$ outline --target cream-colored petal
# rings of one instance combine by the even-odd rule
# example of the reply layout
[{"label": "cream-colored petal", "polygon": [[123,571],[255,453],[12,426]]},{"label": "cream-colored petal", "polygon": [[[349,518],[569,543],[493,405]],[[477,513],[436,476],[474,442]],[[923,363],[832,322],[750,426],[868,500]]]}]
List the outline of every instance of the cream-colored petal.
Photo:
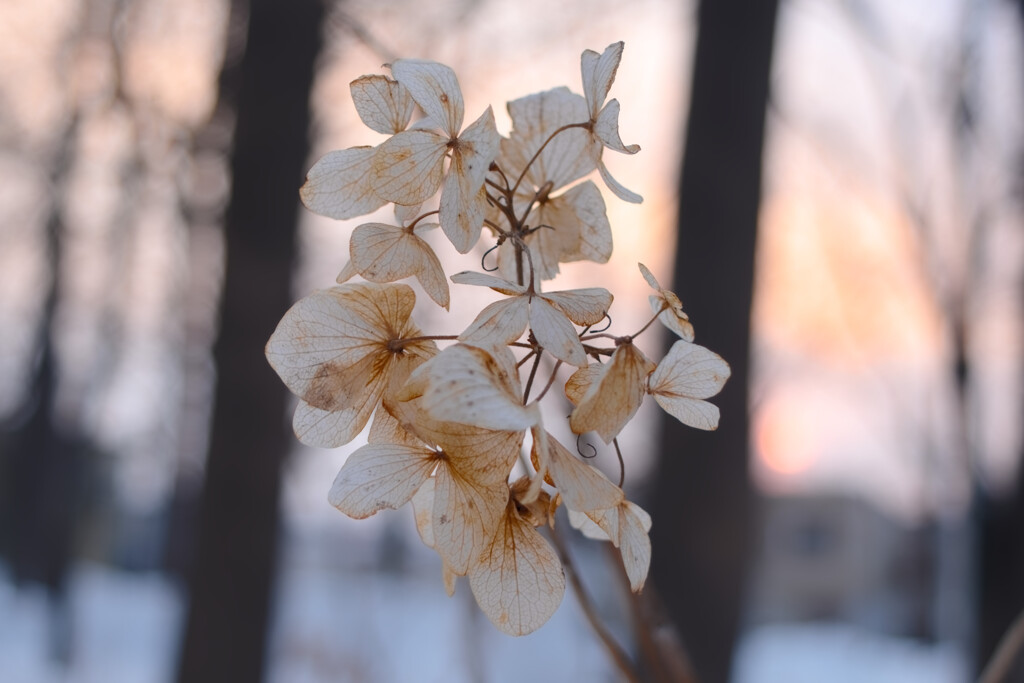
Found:
[{"label": "cream-colored petal", "polygon": [[440,460],[434,478],[435,483],[434,502],[431,522],[434,538],[434,547],[448,566],[459,575],[464,575],[487,545],[497,528],[501,515],[508,501],[508,485],[503,481],[492,481],[478,477],[469,476],[449,461]]},{"label": "cream-colored petal", "polygon": [[386,352],[387,331],[373,322],[367,321],[354,307],[346,305],[338,290],[358,285],[344,285],[327,290],[318,291],[296,302],[282,318],[266,346],[266,355],[271,365],[291,391],[313,405],[330,410],[339,400],[333,398],[335,379],[350,375],[360,380],[365,379],[366,368],[360,365],[368,358]]},{"label": "cream-colored petal", "polygon": [[488,305],[479,313],[473,322],[459,337],[460,341],[477,345],[507,345],[517,340],[522,336],[530,321],[530,306],[526,296],[517,296],[501,300]]},{"label": "cream-colored petal", "polygon": [[415,109],[415,104],[408,90],[397,82],[382,75],[367,75],[350,82],[350,90],[355,107],[361,120],[374,131],[387,135],[392,135],[405,130]]},{"label": "cream-colored petal", "polygon": [[612,99],[602,109],[593,125],[593,132],[596,138],[606,147],[615,151],[632,155],[640,151],[639,145],[633,144],[627,146],[621,140],[618,128],[618,121],[620,109],[619,101]]},{"label": "cream-colored petal", "polygon": [[595,51],[589,50],[584,51],[581,58],[581,68],[584,93],[592,120],[595,118],[605,100],[613,82],[621,59],[624,43],[620,41],[609,45],[600,56]]},{"label": "cream-colored petal", "polygon": [[[570,124],[587,122],[589,118],[586,100],[565,87],[561,87],[520,98],[507,103],[513,127],[510,137],[501,143],[502,167],[520,172],[551,135],[561,127]],[[586,153],[589,140],[588,132],[581,128],[572,128],[561,132],[548,142],[525,176],[530,185],[529,192],[551,181],[553,190],[563,187],[595,169],[594,160]]]},{"label": "cream-colored petal", "polygon": [[439,221],[445,234],[460,253],[467,253],[479,240],[487,205],[486,194],[482,191],[486,174],[497,153],[500,139],[496,130],[492,111],[489,106],[484,114],[461,135],[452,150],[450,167],[445,178],[439,208]]},{"label": "cream-colored petal", "polygon": [[515,283],[489,274],[472,271],[465,271],[452,275],[450,279],[457,284],[464,284],[468,285],[488,287],[509,296],[516,296],[527,292],[527,287]]},{"label": "cream-colored petal", "polygon": [[688,342],[693,342],[695,334],[694,329],[687,316],[682,310],[681,306],[674,306],[668,295],[678,303],[678,299],[670,292],[663,290],[661,295],[649,295],[649,301],[652,312],[658,315],[659,322],[682,339]]},{"label": "cream-colored petal", "polygon": [[353,407],[335,411],[322,410],[300,400],[293,416],[292,426],[298,440],[303,444],[322,448],[336,448],[348,443],[361,432],[376,406],[370,402],[365,402]]},{"label": "cream-colored petal", "polygon": [[615,507],[625,499],[622,490],[611,482],[597,469],[585,463],[571,453],[549,433],[546,440],[549,445],[549,473],[568,510],[587,512]]},{"label": "cream-colored petal", "polygon": [[358,274],[358,272],[350,260],[341,270],[336,278],[336,282],[339,284],[343,284]]},{"label": "cream-colored petal", "polygon": [[589,180],[575,186],[549,203],[555,211],[551,211],[550,222],[555,231],[562,234],[559,262],[569,262],[586,260],[598,263],[606,263],[612,254],[613,240],[605,203],[602,195],[596,184]]},{"label": "cream-colored petal", "polygon": [[598,170],[607,187],[617,196],[624,201],[638,204],[643,202],[642,196],[626,188],[612,176],[603,162],[599,157],[596,161]]},{"label": "cream-colored petal", "polygon": [[537,298],[545,300],[571,320],[578,325],[584,326],[596,324],[604,318],[613,301],[613,295],[607,290],[603,288],[584,288],[540,294]]},{"label": "cream-colored petal", "polygon": [[444,170],[444,160],[447,149],[447,138],[433,131],[408,130],[393,136],[379,146],[373,160],[373,190],[380,198],[400,204],[418,205],[434,195],[440,187]]},{"label": "cream-colored petal", "polygon": [[578,434],[595,430],[606,443],[610,443],[637,411],[642,401],[647,377],[655,367],[632,343],[623,343],[618,346],[606,368],[596,383],[592,384],[570,417],[570,426],[573,432]]},{"label": "cream-colored petal", "polygon": [[638,263],[638,266],[641,273],[645,280],[652,288],[660,293],[662,289],[658,281],[651,271],[642,263]]},{"label": "cream-colored petal", "polygon": [[[394,204],[394,211],[397,225],[406,225],[417,219],[420,215],[422,211],[422,204],[409,205]],[[422,225],[432,225],[427,223],[417,224],[417,230]]]},{"label": "cream-colored petal", "polygon": [[373,212],[388,202],[374,192],[375,178],[375,160],[376,148],[368,147],[356,147],[331,152],[320,159],[309,171],[305,182],[299,191],[302,202],[312,211],[318,214],[337,219],[347,219]]},{"label": "cream-colored petal", "polygon": [[429,449],[392,444],[368,444],[358,449],[349,456],[336,477],[328,496],[330,504],[351,517],[358,519],[369,517],[382,509],[396,509],[408,502],[416,491],[429,477],[436,465],[436,454]]},{"label": "cream-colored petal", "polygon": [[536,422],[533,413],[522,405],[517,379],[511,378],[487,349],[462,344],[447,348],[430,361],[425,369],[428,379],[422,398],[424,409],[435,419],[477,426],[485,429],[518,431],[527,429]]},{"label": "cream-colored petal", "polygon": [[432,548],[436,547],[432,523],[434,499],[435,480],[432,476],[428,478],[411,497],[411,503],[413,510],[416,527],[421,539],[426,546]]},{"label": "cream-colored petal", "polygon": [[651,558],[651,544],[648,532],[651,527],[651,518],[643,509],[627,500],[619,509],[619,540],[618,545],[626,572],[633,592],[638,592],[643,588],[649,569]]},{"label": "cream-colored petal", "polygon": [[583,366],[587,364],[587,358],[576,330],[564,314],[543,297],[535,296],[529,306],[529,324],[534,335],[542,347],[556,358],[572,365]]},{"label": "cream-colored petal", "polygon": [[499,153],[501,137],[497,131],[492,107],[488,106],[483,113],[460,134],[452,150],[452,161],[453,171],[469,180],[468,191],[475,192],[484,182],[491,164]]},{"label": "cream-colored petal", "polygon": [[487,550],[469,572],[470,587],[481,609],[498,629],[508,634],[518,636],[528,634],[543,625],[557,609],[564,595],[565,577],[557,555],[554,550],[533,526],[519,517],[514,505],[510,503],[494,537]]},{"label": "cream-colored petal", "polygon": [[428,244],[416,235],[403,228],[379,223],[371,223],[358,226],[353,233],[350,242],[350,250],[355,267],[362,276],[370,281],[385,283],[411,276],[417,277],[427,293],[438,304],[447,309],[450,301],[448,285],[440,262]]},{"label": "cream-colored petal", "polygon": [[592,385],[597,382],[607,368],[607,364],[597,363],[590,363],[588,366],[581,367],[570,376],[565,385],[564,390],[567,397],[574,405],[579,405]]},{"label": "cream-colored petal", "polygon": [[401,421],[392,414],[396,406],[404,405],[385,398],[381,407],[374,414],[367,437],[367,441],[372,444],[402,444],[408,446],[422,446],[424,442],[415,435],[411,433],[403,426]]},{"label": "cream-colored petal", "polygon": [[668,396],[661,394],[654,394],[655,400],[664,410],[684,424],[699,429],[710,431],[717,430],[720,417],[720,412],[717,406],[707,401],[678,396]]},{"label": "cream-colored petal", "polygon": [[443,128],[450,138],[456,137],[461,128],[464,114],[464,105],[462,93],[455,73],[450,67],[433,61],[414,59],[399,59],[392,64],[392,73],[397,81],[407,88],[416,102],[428,117]]},{"label": "cream-colored petal", "polygon": [[701,399],[708,398],[720,392],[731,373],[728,363],[717,354],[701,346],[681,340],[674,343],[651,376],[649,387],[649,393]]},{"label": "cream-colored petal", "polygon": [[486,213],[486,193],[482,186],[477,186],[476,190],[470,190],[471,183],[466,176],[450,171],[444,179],[439,207],[439,218],[442,230],[459,253],[467,253],[478,243],[482,230],[484,217]]},{"label": "cream-colored petal", "polygon": [[436,346],[428,341],[407,344],[402,354],[392,352],[387,345],[390,340],[415,337],[420,333],[407,321],[416,297],[406,285],[357,283],[338,286],[317,292],[299,301],[285,314],[265,348],[268,361],[289,388],[302,399],[293,422],[300,441],[321,445],[339,445],[351,439],[363,428],[388,387],[396,370],[404,377],[411,367],[436,353]]},{"label": "cream-colored petal", "polygon": [[[568,514],[569,521],[571,526],[579,531],[587,538],[600,541],[612,541],[610,535],[599,525],[592,518],[594,512],[588,513],[576,511],[569,509]],[[618,514],[617,508],[610,508],[614,513],[615,519],[617,524]],[[616,527],[616,539],[617,541],[617,526]]]}]

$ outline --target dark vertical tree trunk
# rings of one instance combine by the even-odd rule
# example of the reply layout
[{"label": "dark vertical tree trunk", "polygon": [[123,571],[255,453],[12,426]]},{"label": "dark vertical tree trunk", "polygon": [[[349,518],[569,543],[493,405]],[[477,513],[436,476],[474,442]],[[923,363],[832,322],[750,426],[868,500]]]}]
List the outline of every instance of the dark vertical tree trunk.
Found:
[{"label": "dark vertical tree trunk", "polygon": [[679,189],[679,226],[674,285],[697,330],[697,341],[722,355],[732,366],[732,376],[717,401],[723,415],[717,432],[703,432],[686,427],[669,417],[663,420],[660,457],[655,479],[652,576],[654,584],[686,646],[699,679],[712,683],[729,680],[732,651],[738,629],[748,567],[751,560],[753,498],[748,476],[748,361],[755,246],[761,186],[762,145],[777,6],[776,0],[723,0],[701,3],[686,146]]},{"label": "dark vertical tree trunk", "polygon": [[[1024,450],[1019,457],[1016,481],[1010,491],[1001,498],[984,497],[979,506],[979,594],[978,617],[979,632],[977,642],[976,663],[979,669],[990,661],[999,643],[1015,619],[1024,609]],[[1024,680],[1024,653],[1018,653],[1014,664],[1006,680]],[[1019,32],[1024,36],[1024,0],[1017,0]],[[1024,186],[1018,182],[1016,196],[1010,199],[1019,205],[1024,202]]]},{"label": "dark vertical tree trunk", "polygon": [[63,213],[79,128],[79,113],[73,110],[58,144],[51,168],[51,206],[45,226],[45,253],[49,275],[36,333],[36,347],[38,351],[28,392],[18,418],[19,422],[10,434],[0,473],[0,519],[9,542],[7,549],[16,584],[35,580],[46,587],[50,601],[49,645],[51,658],[66,665],[72,657],[72,624],[66,592],[87,475],[86,447],[76,413],[58,420],[57,401],[60,369],[55,336],[56,322],[66,266],[63,247],[67,235]]},{"label": "dark vertical tree trunk", "polygon": [[210,448],[200,509],[198,548],[189,587],[190,602],[178,675],[181,682],[258,681],[263,678],[267,629],[277,545],[281,466],[291,438],[284,419],[287,394],[264,359],[263,347],[291,300],[290,288],[298,208],[297,193],[308,151],[309,95],[321,39],[323,4],[315,0],[254,0],[250,3],[248,39],[243,60],[231,170],[232,188],[226,223],[226,267],[219,334],[214,349],[217,377]]}]

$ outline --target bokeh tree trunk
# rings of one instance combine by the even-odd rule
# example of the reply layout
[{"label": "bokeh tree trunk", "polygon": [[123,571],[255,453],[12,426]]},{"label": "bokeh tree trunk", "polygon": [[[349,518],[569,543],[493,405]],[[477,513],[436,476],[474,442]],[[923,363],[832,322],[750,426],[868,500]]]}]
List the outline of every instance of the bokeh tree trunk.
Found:
[{"label": "bokeh tree trunk", "polygon": [[697,330],[697,341],[722,355],[731,365],[733,375],[716,401],[722,412],[721,425],[716,433],[693,430],[668,417],[662,421],[661,448],[654,486],[652,574],[654,585],[682,638],[699,679],[708,682],[729,681],[732,652],[739,625],[748,567],[751,561],[753,498],[748,476],[748,361],[755,246],[760,201],[763,135],[777,7],[775,0],[721,0],[700,3],[690,111],[679,191],[679,224],[674,286]]},{"label": "bokeh tree trunk", "polygon": [[[1024,513],[1024,448],[1018,459],[1018,473],[1014,484],[1003,497],[983,499],[979,512],[980,538],[980,554],[978,623],[979,629],[976,662],[979,669],[989,662],[1004,635],[1024,608]],[[1024,680],[1024,653],[1019,653],[1006,680]],[[1017,0],[1018,14],[1018,31],[1024,36],[1024,0]],[[1009,199],[1019,206],[1024,204],[1024,185],[1018,183],[1016,195]]]},{"label": "bokeh tree trunk", "polygon": [[199,515],[198,549],[189,584],[190,601],[178,674],[179,681],[260,681],[263,677],[279,520],[280,475],[291,437],[285,421],[286,391],[264,359],[263,346],[292,299],[290,290],[298,209],[298,189],[308,153],[309,98],[315,63],[320,48],[323,4],[315,0],[251,0],[246,50],[241,67],[241,84],[231,164],[232,186],[226,221],[226,265],[219,334],[214,349],[217,377],[210,447]]}]

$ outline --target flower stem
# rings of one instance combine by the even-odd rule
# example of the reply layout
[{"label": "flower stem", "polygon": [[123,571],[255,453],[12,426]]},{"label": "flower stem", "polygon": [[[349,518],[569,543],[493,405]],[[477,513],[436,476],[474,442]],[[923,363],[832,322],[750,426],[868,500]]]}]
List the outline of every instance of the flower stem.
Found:
[{"label": "flower stem", "polygon": [[567,576],[579,603],[589,623],[604,646],[615,665],[629,683],[641,683],[642,679],[626,653],[615,641],[598,614],[580,579],[568,550],[567,544],[561,534],[559,527],[553,525],[550,529],[550,536],[561,560]]}]

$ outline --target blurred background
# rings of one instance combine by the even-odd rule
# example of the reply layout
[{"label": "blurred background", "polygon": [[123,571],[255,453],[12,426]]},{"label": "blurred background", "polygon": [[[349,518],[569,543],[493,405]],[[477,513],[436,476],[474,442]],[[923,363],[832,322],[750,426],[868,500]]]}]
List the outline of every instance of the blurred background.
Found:
[{"label": "blurred background", "polygon": [[[404,681],[623,680],[569,592],[551,622],[523,639],[504,637],[479,613],[464,582],[446,598],[436,555],[419,543],[408,508],[355,523],[328,505],[325,494],[351,448],[327,451],[302,447],[290,433],[291,399],[263,358],[263,345],[292,301],[334,282],[356,224],[317,217],[299,206],[297,191],[309,166],[327,150],[381,142],[354,114],[347,83],[399,56],[446,62],[460,75],[468,121],[492,104],[502,133],[509,130],[505,101],[563,84],[580,93],[579,53],[626,41],[612,96],[621,101],[621,138],[643,152],[607,160],[613,174],[646,201],[627,206],[605,192],[616,244],[610,266],[567,265],[564,286],[603,284],[615,293],[614,332],[633,330],[646,319],[648,289],[634,265],[640,260],[681,296],[701,342],[732,363],[717,433],[687,431],[647,404],[621,436],[630,496],[654,515],[652,575],[641,601],[627,600],[602,545],[581,540],[571,550],[600,613],[645,680],[753,683],[838,681],[965,682],[977,677],[1024,606],[1024,315],[1024,4],[1016,0],[757,0],[687,1],[311,0],[4,0],[0,8],[0,652],[4,681]],[[483,301],[455,290],[451,317],[417,308],[419,327],[442,334],[459,332]],[[460,257],[448,248],[449,271],[478,267],[480,253]],[[646,334],[641,346],[657,356],[670,340]],[[594,462],[614,474],[616,456],[602,447]],[[1021,662],[1001,680],[1024,681]]]}]

